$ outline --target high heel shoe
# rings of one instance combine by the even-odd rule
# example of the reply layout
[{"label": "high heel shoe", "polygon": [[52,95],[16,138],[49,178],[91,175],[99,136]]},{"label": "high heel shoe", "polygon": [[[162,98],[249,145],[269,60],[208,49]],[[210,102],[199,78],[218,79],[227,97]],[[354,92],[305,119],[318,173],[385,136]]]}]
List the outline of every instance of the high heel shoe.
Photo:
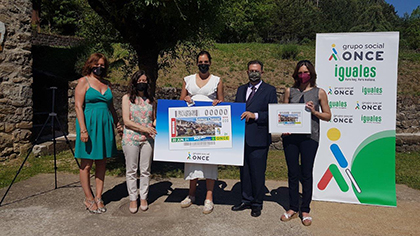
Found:
[{"label": "high heel shoe", "polygon": [[98,199],[95,200],[95,201],[98,207],[98,210],[102,213],[104,213],[108,210],[104,207],[106,206],[100,207],[99,208],[99,204],[105,205],[104,204],[104,203],[102,199],[100,198]]},{"label": "high heel shoe", "polygon": [[97,208],[98,209],[93,209],[96,204],[97,203],[93,200],[91,200],[85,199],[84,201],[84,205],[86,209],[87,210],[91,213],[94,214],[98,214],[103,213]]}]

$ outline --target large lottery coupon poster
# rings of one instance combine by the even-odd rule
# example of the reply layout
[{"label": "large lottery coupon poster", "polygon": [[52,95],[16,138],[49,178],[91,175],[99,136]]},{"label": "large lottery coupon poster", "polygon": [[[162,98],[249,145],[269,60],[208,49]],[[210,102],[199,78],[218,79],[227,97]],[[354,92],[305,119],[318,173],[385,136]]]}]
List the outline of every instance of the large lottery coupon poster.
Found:
[{"label": "large lottery coupon poster", "polygon": [[321,122],[320,142],[314,168],[314,186],[313,199],[320,200],[364,204],[396,206],[395,171],[395,150],[396,102],[399,36],[399,32],[374,32],[372,33],[349,33],[317,34],[316,45],[316,69],[318,77],[317,84],[327,92],[332,117],[330,122]]},{"label": "large lottery coupon poster", "polygon": [[188,107],[185,101],[167,100],[158,100],[157,117],[155,145],[154,160],[159,161],[210,164],[235,165],[242,166],[243,162],[245,122],[240,119],[240,115],[245,111],[245,104],[239,103],[222,103],[216,106],[212,106],[211,102],[195,102],[194,106]]}]

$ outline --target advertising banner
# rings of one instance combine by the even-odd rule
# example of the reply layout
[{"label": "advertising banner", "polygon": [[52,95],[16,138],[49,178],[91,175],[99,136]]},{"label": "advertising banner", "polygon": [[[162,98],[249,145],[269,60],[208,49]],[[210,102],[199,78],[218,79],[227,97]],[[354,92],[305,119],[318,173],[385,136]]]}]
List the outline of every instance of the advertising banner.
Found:
[{"label": "advertising banner", "polygon": [[154,161],[160,161],[207,164],[235,165],[242,166],[243,164],[245,121],[240,119],[241,114],[245,111],[245,103],[222,103],[213,107],[211,102],[195,102],[194,106],[188,107],[185,101],[173,100],[158,100],[156,129],[157,133],[155,140]]},{"label": "advertising banner", "polygon": [[349,33],[317,34],[316,43],[316,57],[317,85],[327,92],[332,117],[330,122],[320,122],[320,142],[314,166],[314,186],[313,199],[318,200],[377,205],[396,206],[395,173],[395,147],[396,103],[399,37],[399,32],[375,32],[371,33]]}]

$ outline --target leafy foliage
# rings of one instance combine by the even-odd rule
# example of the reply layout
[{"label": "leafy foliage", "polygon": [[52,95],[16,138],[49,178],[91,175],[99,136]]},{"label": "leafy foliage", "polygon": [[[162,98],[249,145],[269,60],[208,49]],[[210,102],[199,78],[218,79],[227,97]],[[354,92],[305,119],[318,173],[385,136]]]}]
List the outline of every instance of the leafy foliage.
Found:
[{"label": "leafy foliage", "polygon": [[417,50],[420,49],[420,6],[418,6],[411,14],[410,16],[406,15],[404,19],[403,26],[401,30],[402,34],[402,39],[406,41],[407,46],[411,49]]},{"label": "leafy foliage", "polygon": [[50,33],[56,33],[64,35],[74,35],[77,30],[78,21],[80,17],[81,9],[80,0],[41,0],[41,27]]},{"label": "leafy foliage", "polygon": [[224,2],[222,16],[224,23],[224,27],[217,39],[221,42],[233,43],[238,42],[256,42],[267,41],[270,37],[270,30],[272,27],[272,23],[270,20],[270,14],[268,14],[275,6],[273,0],[229,0]]}]

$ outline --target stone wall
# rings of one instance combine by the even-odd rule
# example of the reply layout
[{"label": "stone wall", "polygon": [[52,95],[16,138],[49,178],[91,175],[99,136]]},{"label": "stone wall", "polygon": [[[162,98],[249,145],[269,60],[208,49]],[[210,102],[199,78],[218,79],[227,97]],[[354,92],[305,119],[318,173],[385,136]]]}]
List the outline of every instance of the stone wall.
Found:
[{"label": "stone wall", "polygon": [[396,144],[396,150],[400,152],[420,151],[420,95],[398,95],[397,102],[396,133],[397,131]]},{"label": "stone wall", "polygon": [[6,28],[6,33],[4,43],[4,49],[0,54],[0,161],[7,157],[14,158],[21,153],[26,151],[30,144],[33,111],[32,108],[32,91],[31,87],[32,79],[31,36],[31,30],[30,19],[32,8],[32,2],[29,0],[0,0],[0,21],[4,23]]},{"label": "stone wall", "polygon": [[54,35],[34,32],[34,34],[32,38],[32,45],[44,46],[55,47],[72,47],[77,46],[83,43],[84,39],[82,38],[71,36]]}]

